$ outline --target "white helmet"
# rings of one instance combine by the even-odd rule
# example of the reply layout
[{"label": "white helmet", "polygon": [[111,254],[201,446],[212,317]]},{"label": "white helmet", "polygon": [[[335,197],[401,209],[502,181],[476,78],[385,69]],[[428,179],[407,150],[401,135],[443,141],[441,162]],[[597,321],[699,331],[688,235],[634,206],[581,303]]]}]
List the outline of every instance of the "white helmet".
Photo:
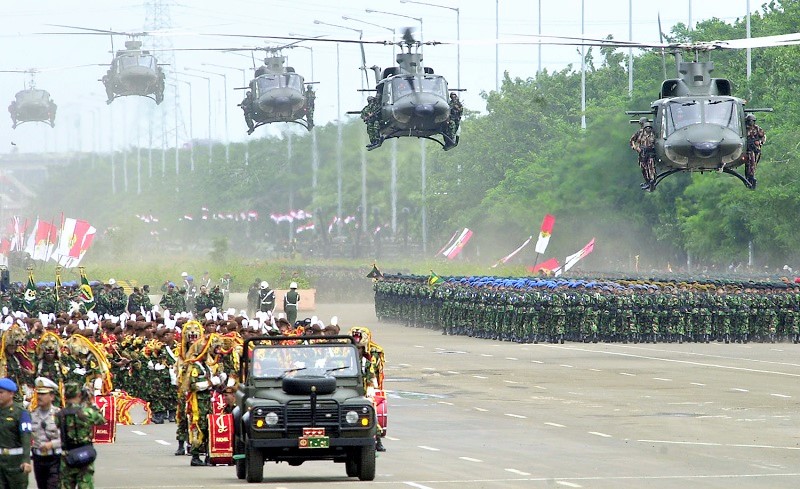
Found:
[{"label": "white helmet", "polygon": [[184,271],[184,272],[181,273],[181,277],[186,278],[188,275],[188,273]]},{"label": "white helmet", "polygon": [[260,287],[261,289],[265,289],[269,287],[269,285],[267,281],[263,281],[260,283]]},{"label": "white helmet", "polygon": [[298,288],[298,286],[296,282],[291,282],[290,285],[290,289],[294,289]]},{"label": "white helmet", "polygon": [[116,284],[116,280],[114,278],[110,278],[108,281],[109,286],[110,285],[114,285]]}]

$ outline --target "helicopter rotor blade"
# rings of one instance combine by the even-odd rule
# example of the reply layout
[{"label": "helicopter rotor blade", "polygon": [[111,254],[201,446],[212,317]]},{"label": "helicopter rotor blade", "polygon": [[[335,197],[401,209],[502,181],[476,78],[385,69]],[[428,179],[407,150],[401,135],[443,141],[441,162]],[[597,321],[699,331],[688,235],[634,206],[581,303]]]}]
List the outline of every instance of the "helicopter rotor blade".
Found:
[{"label": "helicopter rotor blade", "polygon": [[[666,80],[667,77],[666,66],[666,58],[664,49],[662,47],[661,51],[662,65],[663,72],[663,76]],[[659,42],[663,43],[664,34],[662,28],[660,14],[660,10],[657,17],[658,21],[659,37]]]},{"label": "helicopter rotor blade", "polygon": [[275,36],[236,34],[210,33],[205,33],[204,36],[240,37],[247,38],[284,40],[293,41],[304,41],[327,42],[342,43],[365,44],[390,45],[395,44],[394,42],[385,40],[361,40],[321,37],[323,36],[309,37]]},{"label": "helicopter rotor blade", "polygon": [[[88,31],[82,34],[107,35],[111,34],[114,35],[120,35],[131,36],[144,35],[141,33],[136,34],[106,29],[99,29],[57,24],[44,24],[53,27],[60,27],[85,31]],[[80,33],[37,33],[40,34],[71,34],[75,35]]]}]

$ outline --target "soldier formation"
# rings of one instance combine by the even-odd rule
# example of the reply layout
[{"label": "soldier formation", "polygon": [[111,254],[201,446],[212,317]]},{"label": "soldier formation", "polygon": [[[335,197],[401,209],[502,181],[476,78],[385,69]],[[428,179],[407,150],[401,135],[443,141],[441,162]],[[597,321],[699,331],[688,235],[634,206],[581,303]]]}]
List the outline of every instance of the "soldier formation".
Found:
[{"label": "soldier formation", "polygon": [[386,275],[375,282],[375,308],[378,319],[443,330],[443,334],[453,334],[524,343],[577,341],[582,342],[699,342],[800,341],[800,286],[786,282],[725,281],[719,280],[693,281],[619,279],[452,277],[432,286],[428,284],[428,276]]}]

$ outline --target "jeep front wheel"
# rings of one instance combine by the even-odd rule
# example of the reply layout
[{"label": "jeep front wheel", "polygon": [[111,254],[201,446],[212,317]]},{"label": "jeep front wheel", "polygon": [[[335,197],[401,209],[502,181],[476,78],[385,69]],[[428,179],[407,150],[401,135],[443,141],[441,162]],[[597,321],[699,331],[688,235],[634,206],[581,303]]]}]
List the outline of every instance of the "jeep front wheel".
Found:
[{"label": "jeep front wheel", "polygon": [[358,478],[362,481],[370,481],[374,480],[376,472],[376,453],[375,444],[373,443],[368,446],[361,449],[360,458],[358,466]]},{"label": "jeep front wheel", "polygon": [[263,481],[263,477],[264,457],[260,450],[256,448],[250,447],[246,449],[245,467],[246,465],[246,480],[250,483],[259,483]]},{"label": "jeep front wheel", "polygon": [[247,471],[246,470],[246,459],[244,458],[245,446],[243,441],[237,437],[235,442],[235,446],[234,455],[240,457],[235,459],[236,475],[238,479],[243,480],[246,478]]}]

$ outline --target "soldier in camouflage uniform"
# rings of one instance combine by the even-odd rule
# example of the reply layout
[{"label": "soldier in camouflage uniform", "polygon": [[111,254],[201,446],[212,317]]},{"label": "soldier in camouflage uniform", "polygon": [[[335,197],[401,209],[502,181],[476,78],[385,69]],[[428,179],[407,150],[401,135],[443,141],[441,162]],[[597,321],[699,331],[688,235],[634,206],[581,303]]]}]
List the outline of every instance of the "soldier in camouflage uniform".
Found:
[{"label": "soldier in camouflage uniform", "polygon": [[60,468],[62,489],[78,489],[93,488],[94,462],[79,468],[69,467],[66,462],[69,451],[92,443],[93,433],[93,426],[103,424],[107,421],[92,403],[88,392],[83,392],[79,384],[73,383],[67,383],[64,388],[66,403],[65,407],[57,414],[62,435],[62,445],[63,449]]}]

